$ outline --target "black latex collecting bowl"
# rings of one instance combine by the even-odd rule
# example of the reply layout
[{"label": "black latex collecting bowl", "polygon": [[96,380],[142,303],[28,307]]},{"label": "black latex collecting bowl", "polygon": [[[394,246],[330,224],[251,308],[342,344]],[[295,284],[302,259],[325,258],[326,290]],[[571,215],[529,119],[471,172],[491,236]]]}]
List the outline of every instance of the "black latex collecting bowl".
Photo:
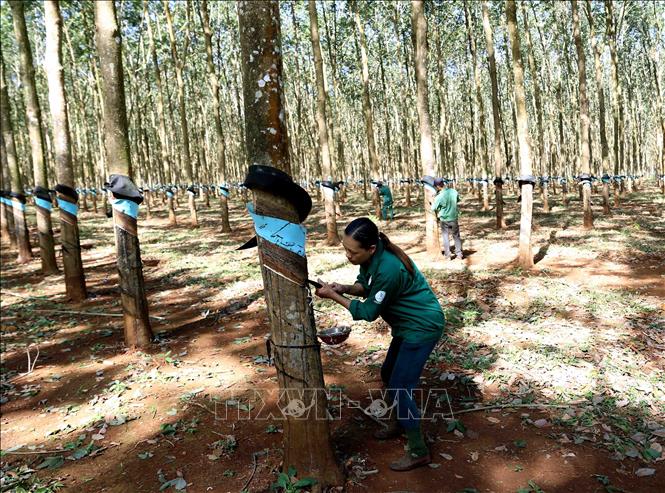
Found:
[{"label": "black latex collecting bowl", "polygon": [[351,328],[347,326],[340,326],[338,327],[334,327],[320,331],[317,334],[321,341],[328,345],[335,345],[340,344],[345,341],[350,336]]}]

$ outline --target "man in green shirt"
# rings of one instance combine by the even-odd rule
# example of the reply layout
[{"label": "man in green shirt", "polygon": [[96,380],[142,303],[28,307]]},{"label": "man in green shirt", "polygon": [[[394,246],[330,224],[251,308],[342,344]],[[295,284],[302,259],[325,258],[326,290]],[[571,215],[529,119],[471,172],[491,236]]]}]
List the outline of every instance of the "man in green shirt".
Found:
[{"label": "man in green shirt", "polygon": [[388,220],[388,215],[390,215],[390,220],[394,220],[393,203],[393,199],[391,191],[389,187],[385,184],[381,182],[377,182],[377,186],[379,190],[379,195],[383,198],[383,202],[381,210],[382,220]]},{"label": "man in green shirt", "polygon": [[451,258],[449,236],[449,232],[452,233],[455,245],[456,258],[460,260],[464,259],[462,250],[458,219],[459,214],[457,205],[459,200],[458,192],[450,186],[452,182],[447,182],[441,178],[436,178],[434,184],[438,191],[432,205],[432,212],[436,213],[441,226],[444,249],[442,253],[449,261]]},{"label": "man in green shirt", "polygon": [[[360,271],[355,283],[351,285],[321,283],[322,287],[315,291],[319,297],[331,299],[348,309],[354,320],[374,321],[380,316],[390,325],[393,338],[381,370],[381,377],[388,392],[388,403],[390,412],[388,428],[376,431],[374,437],[381,440],[399,437],[404,430],[408,439],[409,453],[389,466],[394,471],[405,471],[428,464],[431,460],[422,432],[420,411],[413,398],[413,391],[417,386],[427,359],[442,335],[445,324],[444,314],[436,296],[415,264],[399,247],[395,245],[367,218],[357,218],[346,227],[342,241],[348,260],[355,265],[360,265]],[[366,298],[365,301],[346,298],[344,294]]]}]

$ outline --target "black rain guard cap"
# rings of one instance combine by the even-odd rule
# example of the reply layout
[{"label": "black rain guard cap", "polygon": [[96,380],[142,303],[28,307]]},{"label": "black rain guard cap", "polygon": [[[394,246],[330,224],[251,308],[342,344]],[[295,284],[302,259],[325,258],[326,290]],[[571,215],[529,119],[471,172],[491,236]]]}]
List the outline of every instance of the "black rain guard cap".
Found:
[{"label": "black rain guard cap", "polygon": [[33,190],[33,195],[40,199],[45,200],[50,202],[51,201],[51,197],[48,189],[40,186],[36,186]]},{"label": "black rain guard cap", "polygon": [[312,200],[306,190],[293,181],[291,177],[286,173],[274,167],[263,165],[251,165],[244,182],[242,185],[250,190],[255,189],[271,193],[284,198],[294,206],[298,213],[300,222],[304,221],[311,211],[312,205]]},{"label": "black rain guard cap", "polygon": [[143,197],[139,190],[130,178],[124,175],[110,175],[107,189],[111,191],[116,199],[124,199],[129,200],[137,204],[141,204],[143,200]]},{"label": "black rain guard cap", "polygon": [[[76,202],[78,199],[78,194],[76,190],[70,187],[65,185],[57,184],[55,187],[55,191],[75,200]],[[91,191],[95,191],[95,189],[91,189]]]},{"label": "black rain guard cap", "polygon": [[427,175],[420,180],[421,183],[430,185],[431,186],[435,186],[435,178],[431,176]]}]

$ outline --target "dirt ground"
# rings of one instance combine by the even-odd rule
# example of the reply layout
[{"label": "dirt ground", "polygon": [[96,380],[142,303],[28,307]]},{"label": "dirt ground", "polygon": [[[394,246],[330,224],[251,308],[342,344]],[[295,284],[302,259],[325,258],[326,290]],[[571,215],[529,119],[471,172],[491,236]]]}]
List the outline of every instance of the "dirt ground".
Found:
[{"label": "dirt ground", "polygon": [[[430,358],[422,380],[425,429],[434,463],[407,473],[392,472],[387,465],[403,453],[405,437],[380,443],[371,437],[378,425],[364,413],[380,387],[380,366],[391,338],[385,323],[353,322],[345,311],[328,301],[314,300],[318,328],[350,324],[354,330],[345,344],[321,352],[330,403],[332,440],[350,492],[665,492],[665,469],[662,450],[665,435],[665,198],[647,186],[625,196],[610,217],[603,216],[600,195],[594,195],[595,230],[581,228],[581,206],[576,196],[565,209],[558,194],[551,196],[552,211],[544,214],[538,198],[534,208],[534,270],[525,273],[515,265],[520,207],[513,192],[506,197],[507,230],[495,231],[493,211],[482,212],[474,194],[462,192],[460,224],[466,259],[450,262],[425,254],[421,207],[405,208],[403,190],[396,189],[395,222],[380,225],[391,240],[404,248],[427,277],[446,311],[447,333]],[[27,491],[132,492],[177,491],[266,492],[277,479],[282,457],[283,421],[278,417],[276,371],[266,358],[267,319],[256,250],[234,251],[254,233],[239,198],[232,200],[232,234],[222,234],[215,201],[200,210],[200,228],[188,227],[186,204],[181,202],[178,227],[168,227],[165,209],[159,204],[150,220],[139,219],[145,279],[156,342],[147,352],[124,349],[111,220],[85,211],[80,218],[89,299],[79,305],[65,302],[63,275],[42,277],[38,259],[19,267],[5,244],[2,250],[2,374],[0,430],[3,491],[24,487]],[[317,202],[307,223],[310,278],[352,283],[358,269],[348,264],[340,247],[323,247],[322,207]],[[340,226],[372,209],[357,190],[343,205]]]}]

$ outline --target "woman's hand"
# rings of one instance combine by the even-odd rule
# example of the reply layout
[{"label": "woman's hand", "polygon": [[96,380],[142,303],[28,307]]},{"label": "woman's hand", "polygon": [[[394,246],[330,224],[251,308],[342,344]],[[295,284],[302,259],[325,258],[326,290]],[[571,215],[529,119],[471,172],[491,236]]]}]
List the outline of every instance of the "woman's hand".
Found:
[{"label": "woman's hand", "polygon": [[348,309],[352,301],[341,294],[348,291],[347,286],[336,283],[327,284],[319,279],[317,280],[322,286],[314,291],[319,298],[330,299]]},{"label": "woman's hand", "polygon": [[345,294],[347,291],[347,286],[334,282],[330,284],[330,286],[336,293],[341,294]]},{"label": "woman's hand", "polygon": [[319,279],[318,281],[322,287],[315,290],[315,294],[321,298],[328,299],[333,299],[338,292],[333,288],[336,283],[330,284],[325,283]]}]

